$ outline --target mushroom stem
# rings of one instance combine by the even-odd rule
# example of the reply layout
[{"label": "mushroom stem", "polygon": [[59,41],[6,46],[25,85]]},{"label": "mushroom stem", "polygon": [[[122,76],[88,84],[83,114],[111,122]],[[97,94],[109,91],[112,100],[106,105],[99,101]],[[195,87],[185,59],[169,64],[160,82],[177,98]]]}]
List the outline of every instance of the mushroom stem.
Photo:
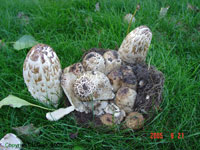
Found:
[{"label": "mushroom stem", "polygon": [[56,121],[60,119],[71,112],[75,110],[75,107],[73,106],[72,106],[65,108],[61,108],[52,112],[48,112],[46,115],[46,118],[51,121]]}]

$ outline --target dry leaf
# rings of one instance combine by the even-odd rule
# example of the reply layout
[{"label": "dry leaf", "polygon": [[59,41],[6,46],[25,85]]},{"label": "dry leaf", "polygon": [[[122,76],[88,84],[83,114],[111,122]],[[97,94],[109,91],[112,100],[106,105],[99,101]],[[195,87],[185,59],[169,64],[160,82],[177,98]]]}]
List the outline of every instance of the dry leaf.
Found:
[{"label": "dry leaf", "polygon": [[171,7],[169,6],[165,8],[161,8],[159,16],[160,16],[160,18],[164,17],[167,13],[169,8]]},{"label": "dry leaf", "polygon": [[95,12],[99,12],[100,10],[100,6],[98,1],[95,6]]}]

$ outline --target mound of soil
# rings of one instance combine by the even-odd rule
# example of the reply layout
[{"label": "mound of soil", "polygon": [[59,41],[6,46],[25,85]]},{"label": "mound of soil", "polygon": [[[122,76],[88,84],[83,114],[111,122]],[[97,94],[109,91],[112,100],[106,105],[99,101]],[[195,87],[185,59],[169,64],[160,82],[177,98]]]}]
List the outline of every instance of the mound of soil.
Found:
[{"label": "mound of soil", "polygon": [[[157,108],[158,108],[162,101],[162,93],[164,82],[164,77],[163,73],[159,71],[153,66],[148,66],[148,65],[144,63],[130,64],[125,63],[125,65],[128,65],[132,67],[132,69],[136,76],[138,85],[137,90],[137,95],[135,103],[132,111],[136,111],[142,113],[145,119],[149,120],[153,119],[154,113]],[[90,127],[92,125],[99,126],[103,125],[102,124],[100,120],[99,117],[95,116],[91,113],[87,114],[86,113],[74,112],[75,117],[78,123],[82,126],[86,127]],[[92,48],[83,55],[83,58],[87,53],[92,52],[96,52],[102,55],[109,49],[102,49]]]}]

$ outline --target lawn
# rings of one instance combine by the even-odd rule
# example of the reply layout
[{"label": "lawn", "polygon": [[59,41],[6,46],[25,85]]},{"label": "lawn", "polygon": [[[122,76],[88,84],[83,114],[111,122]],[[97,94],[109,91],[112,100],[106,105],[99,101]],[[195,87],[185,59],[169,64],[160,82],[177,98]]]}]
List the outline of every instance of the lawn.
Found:
[{"label": "lawn", "polygon": [[[149,123],[145,125],[143,129],[137,132],[130,130],[124,130],[104,128],[100,129],[90,128],[83,128],[78,126],[72,114],[56,122],[50,122],[44,117],[47,111],[33,107],[24,107],[15,109],[5,106],[0,109],[0,140],[6,133],[16,133],[12,128],[25,125],[32,124],[41,130],[40,134],[31,138],[20,137],[23,142],[23,149],[27,150],[50,149],[55,149],[62,150],[67,149],[86,150],[93,149],[97,150],[106,149],[110,150],[151,149],[200,149],[200,87],[200,14],[196,7],[200,8],[200,2],[197,0],[182,0],[178,1],[170,0],[154,0],[138,1],[128,0],[124,1],[114,0],[99,0],[100,11],[95,11],[95,5],[98,1],[81,0],[0,0],[0,40],[3,40],[0,44],[0,100],[6,97],[10,94],[17,96],[33,103],[41,105],[32,98],[23,80],[22,71],[24,60],[29,49],[26,49],[18,51],[13,48],[13,43],[24,35],[32,35],[38,42],[50,45],[55,51],[60,59],[63,69],[68,66],[80,60],[84,51],[94,47],[98,47],[114,49],[119,47],[127,32],[128,24],[123,21],[123,17],[128,13],[133,13],[138,3],[140,4],[140,9],[135,15],[136,20],[129,30],[141,25],[146,25],[151,29],[153,36],[147,59],[147,63],[155,66],[165,74],[165,82],[163,96],[164,100],[161,106],[162,111],[158,112],[156,118]],[[161,7],[166,7],[170,6],[166,16],[160,19],[159,14]],[[163,133],[163,139],[150,139],[151,133]],[[184,139],[178,139],[178,133],[184,133]],[[74,133],[78,133],[77,137],[73,138],[70,136]],[[26,15],[25,19],[20,18],[20,13]],[[174,139],[171,139],[171,133],[174,133]],[[63,108],[63,102],[58,106]]]}]

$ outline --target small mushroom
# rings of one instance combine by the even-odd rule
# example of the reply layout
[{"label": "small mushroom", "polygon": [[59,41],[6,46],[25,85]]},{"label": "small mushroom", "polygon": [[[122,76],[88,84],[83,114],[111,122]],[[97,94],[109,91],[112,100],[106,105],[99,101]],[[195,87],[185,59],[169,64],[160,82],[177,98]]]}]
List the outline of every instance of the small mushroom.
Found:
[{"label": "small mushroom", "polygon": [[121,109],[123,109],[126,113],[130,113],[131,112],[135,102],[136,96],[137,95],[136,91],[130,88],[126,87],[121,87],[117,92],[115,100],[117,106]]},{"label": "small mushroom", "polygon": [[76,96],[82,101],[99,100],[106,100],[113,99],[115,95],[113,92],[113,89],[108,78],[107,77],[104,73],[97,71],[88,71],[83,74],[83,75],[76,79],[76,80],[74,83],[73,89]]},{"label": "small mushroom", "polygon": [[84,67],[86,71],[99,71],[104,73],[105,71],[105,61],[103,57],[103,56],[98,53],[94,52],[91,52],[89,53],[84,57],[82,62],[83,66]]},{"label": "small mushroom", "polygon": [[152,34],[150,30],[147,26],[140,26],[138,27],[129,33],[123,41],[118,51],[119,54],[121,59],[126,62],[129,63],[134,63],[138,62],[145,61],[148,49],[151,42],[152,36]]},{"label": "small mushroom", "polygon": [[121,66],[120,70],[122,73],[122,77],[123,75],[122,80],[122,87],[128,87],[132,89],[136,90],[137,84],[137,79],[131,67],[126,65],[127,66],[123,65],[125,66]]},{"label": "small mushroom", "polygon": [[27,86],[29,91],[34,98],[37,99],[44,104],[48,105],[53,104],[56,108],[59,100],[62,95],[62,90],[60,82],[61,73],[62,73],[61,67],[59,59],[56,54],[50,46],[43,44],[37,44],[36,46],[32,47],[32,48],[28,53],[24,62],[23,69],[23,74],[24,80]]},{"label": "small mushroom", "polygon": [[116,92],[117,92],[117,90],[121,87],[123,75],[122,77],[122,71],[121,73],[120,69],[115,69],[109,73],[108,76],[108,77],[113,88],[113,91]]},{"label": "small mushroom", "polygon": [[144,123],[144,119],[143,115],[137,112],[132,112],[126,117],[125,122],[126,127],[130,128],[134,130],[141,129],[143,127]]},{"label": "small mushroom", "polygon": [[109,126],[111,126],[115,124],[115,121],[113,115],[109,114],[105,114],[101,116],[100,119],[103,124]]},{"label": "small mushroom", "polygon": [[122,62],[117,51],[113,50],[108,50],[110,51],[105,52],[103,56],[104,57],[106,66],[105,67],[105,74],[107,74],[113,70],[118,68],[120,67]]},{"label": "small mushroom", "polygon": [[0,141],[0,150],[20,150],[22,147],[23,142],[14,134],[13,133],[9,133],[5,135]]}]

